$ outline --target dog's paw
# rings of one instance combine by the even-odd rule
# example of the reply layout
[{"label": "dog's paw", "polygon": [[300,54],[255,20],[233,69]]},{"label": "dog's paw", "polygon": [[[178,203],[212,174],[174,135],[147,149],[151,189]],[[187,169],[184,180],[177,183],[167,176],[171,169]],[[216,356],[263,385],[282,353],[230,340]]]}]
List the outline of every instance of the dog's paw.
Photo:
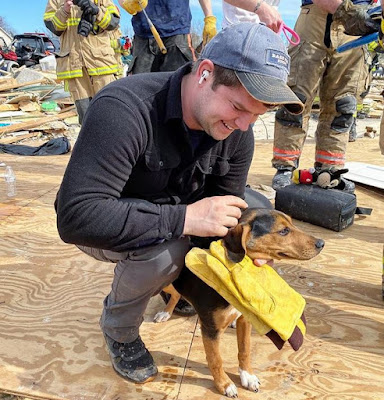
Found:
[{"label": "dog's paw", "polygon": [[163,322],[165,322],[169,320],[171,316],[171,314],[165,311],[161,311],[156,314],[154,318],[154,322],[158,323]]},{"label": "dog's paw", "polygon": [[233,398],[237,398],[238,396],[237,388],[236,387],[234,383],[230,383],[225,389],[224,394],[228,397]]},{"label": "dog's paw", "polygon": [[242,386],[247,389],[256,392],[258,392],[260,384],[260,382],[256,375],[250,374],[249,372],[239,369],[239,372]]}]

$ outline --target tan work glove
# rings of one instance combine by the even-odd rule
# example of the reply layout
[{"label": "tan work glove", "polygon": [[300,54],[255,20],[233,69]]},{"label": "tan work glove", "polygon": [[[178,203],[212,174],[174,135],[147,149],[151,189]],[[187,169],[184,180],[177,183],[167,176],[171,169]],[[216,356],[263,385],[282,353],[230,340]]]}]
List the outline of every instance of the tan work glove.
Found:
[{"label": "tan work glove", "polygon": [[204,46],[215,36],[217,32],[216,25],[216,17],[214,16],[208,16],[204,18],[204,22],[203,39],[203,46]]},{"label": "tan work glove", "polygon": [[135,15],[142,10],[147,7],[148,1],[149,0],[118,0],[121,7],[125,10],[132,15]]}]

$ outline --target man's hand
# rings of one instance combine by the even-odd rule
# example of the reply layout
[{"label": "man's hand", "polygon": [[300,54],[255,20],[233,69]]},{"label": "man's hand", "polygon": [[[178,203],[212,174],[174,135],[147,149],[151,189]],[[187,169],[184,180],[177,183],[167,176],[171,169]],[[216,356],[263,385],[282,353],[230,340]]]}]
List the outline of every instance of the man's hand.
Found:
[{"label": "man's hand", "polygon": [[81,9],[84,14],[95,15],[96,15],[99,13],[99,9],[97,5],[91,0],[73,0],[73,4],[77,6]]},{"label": "man's hand", "polygon": [[205,198],[187,206],[184,228],[183,234],[204,237],[218,236],[223,237],[228,233],[229,228],[236,226],[241,215],[241,209],[245,209],[248,205],[245,201],[238,197],[228,195],[226,196],[218,196]]},{"label": "man's hand", "polygon": [[283,21],[279,13],[276,9],[265,2],[263,2],[260,6],[256,13],[259,17],[260,21],[266,24],[266,26],[272,30],[277,33],[279,29],[281,24]]},{"label": "man's hand", "polygon": [[149,0],[119,0],[119,3],[122,8],[132,15],[136,15],[138,11],[139,12],[140,12],[147,7],[148,1]]},{"label": "man's hand", "polygon": [[216,25],[216,17],[211,15],[204,18],[203,42],[203,46],[204,46],[215,36],[217,32]]},{"label": "man's hand", "polygon": [[73,5],[73,1],[71,0],[65,0],[63,7],[65,12],[69,14],[70,12],[71,6]]},{"label": "man's hand", "polygon": [[344,26],[346,34],[354,36],[361,36],[380,31],[380,20],[372,18],[367,12],[369,8],[362,6],[358,5],[354,5],[351,0],[344,0],[333,15],[333,20],[342,23]]}]

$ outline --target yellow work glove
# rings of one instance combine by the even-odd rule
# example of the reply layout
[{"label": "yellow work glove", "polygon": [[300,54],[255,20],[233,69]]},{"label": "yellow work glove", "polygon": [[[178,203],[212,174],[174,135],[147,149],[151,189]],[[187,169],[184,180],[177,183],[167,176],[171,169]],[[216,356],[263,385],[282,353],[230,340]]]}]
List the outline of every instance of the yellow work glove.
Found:
[{"label": "yellow work glove", "polygon": [[148,1],[149,0],[119,0],[119,3],[122,8],[132,15],[135,15],[142,10],[147,7]]},{"label": "yellow work glove", "polygon": [[215,36],[217,32],[216,25],[216,17],[214,16],[208,16],[204,18],[204,22],[203,39],[203,46],[204,46]]},{"label": "yellow work glove", "polygon": [[368,47],[368,51],[372,53],[376,51],[376,50],[379,45],[378,41],[373,41],[369,43],[367,47]]}]

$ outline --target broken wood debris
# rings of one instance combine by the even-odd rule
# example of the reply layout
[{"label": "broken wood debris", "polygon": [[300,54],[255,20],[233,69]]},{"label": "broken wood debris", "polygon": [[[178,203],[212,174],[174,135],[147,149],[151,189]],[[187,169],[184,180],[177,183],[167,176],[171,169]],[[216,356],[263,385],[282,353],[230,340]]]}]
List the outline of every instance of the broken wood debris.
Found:
[{"label": "broken wood debris", "polygon": [[44,135],[66,135],[75,128],[69,126],[75,124],[78,129],[77,115],[74,104],[70,98],[68,93],[64,91],[63,83],[57,82],[56,76],[33,69],[23,66],[10,75],[0,75],[0,144],[9,144]]},{"label": "broken wood debris", "polygon": [[26,129],[35,128],[48,122],[69,118],[77,115],[76,111],[67,111],[69,112],[57,113],[54,115],[48,116],[30,121],[23,122],[2,127],[0,127],[0,137],[7,133]]}]

